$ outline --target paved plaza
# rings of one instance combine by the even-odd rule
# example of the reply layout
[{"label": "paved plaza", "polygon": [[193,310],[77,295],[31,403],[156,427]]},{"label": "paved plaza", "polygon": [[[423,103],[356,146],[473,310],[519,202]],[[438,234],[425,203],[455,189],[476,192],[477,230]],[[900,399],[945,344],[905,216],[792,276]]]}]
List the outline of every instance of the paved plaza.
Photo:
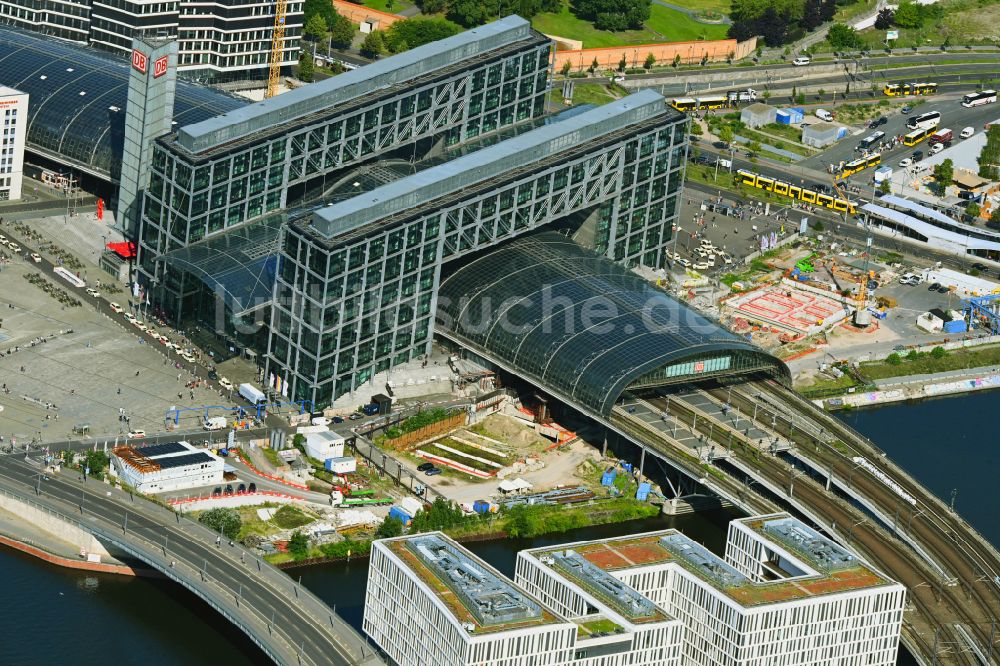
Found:
[{"label": "paved plaza", "polygon": [[[175,406],[232,404],[214,389],[185,387],[193,379],[187,371],[177,369],[161,348],[139,340],[138,332],[110,315],[102,314],[86,301],[81,307],[67,307],[26,280],[25,275],[40,272],[34,264],[15,259],[0,268],[0,383],[6,386],[0,393],[0,432],[6,444],[13,435],[20,441],[39,437],[48,441],[72,438],[75,425],[87,423],[96,438],[124,433],[131,429],[143,429],[150,433],[165,430],[165,411]],[[200,427],[199,412],[187,412],[178,427],[188,429]],[[128,424],[119,421],[119,408],[131,419]],[[56,285],[68,293],[74,289],[66,283]],[[54,285],[56,280],[49,272],[44,278]]]}]

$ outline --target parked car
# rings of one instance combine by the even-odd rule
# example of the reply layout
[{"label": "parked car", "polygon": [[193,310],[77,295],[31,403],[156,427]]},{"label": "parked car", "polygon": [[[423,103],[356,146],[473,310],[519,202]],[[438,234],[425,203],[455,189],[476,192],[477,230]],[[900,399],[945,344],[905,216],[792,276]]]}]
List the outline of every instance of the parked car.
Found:
[{"label": "parked car", "polygon": [[112,312],[117,314],[125,312],[124,311],[124,310],[119,304],[112,302],[109,306]]},{"label": "parked car", "polygon": [[219,496],[222,494],[222,488],[220,485],[219,487],[215,487],[212,492],[212,497]]},{"label": "parked car", "polygon": [[945,285],[940,285],[937,290],[938,292],[943,294],[948,293],[950,293],[951,289],[950,287]]},{"label": "parked car", "polygon": [[225,377],[220,377],[218,381],[219,385],[226,390],[231,391],[235,387],[229,379]]},{"label": "parked car", "polygon": [[358,420],[363,418],[363,415],[357,412],[353,412],[348,418],[351,420]]},{"label": "parked car", "polygon": [[339,424],[344,423],[344,419],[342,417],[338,416],[334,416],[331,421],[335,424]]},{"label": "parked car", "polygon": [[832,113],[824,109],[817,109],[814,111],[814,115],[821,120],[827,122],[833,121],[834,117]]},{"label": "parked car", "polygon": [[928,291],[937,291],[940,286],[941,286],[939,283],[935,282],[928,286]]},{"label": "parked car", "polygon": [[127,437],[133,439],[140,439],[145,438],[146,434],[145,430],[135,430],[128,433]]},{"label": "parked car", "polygon": [[810,64],[811,60],[809,57],[804,56],[800,56],[795,58],[791,63],[795,66],[804,66]]},{"label": "parked car", "polygon": [[237,487],[237,492],[243,493],[246,492],[246,485],[242,483]]},{"label": "parked car", "polygon": [[909,105],[904,105],[900,110],[901,114],[906,115],[912,112],[912,107]]},{"label": "parked car", "polygon": [[233,487],[230,483],[229,485],[226,485],[224,492],[225,495],[233,495],[234,493]]},{"label": "parked car", "polygon": [[257,491],[257,487],[255,483],[251,482],[248,486],[247,492],[251,493],[255,493]]},{"label": "parked car", "polygon": [[434,464],[429,462],[421,464],[417,466],[417,471],[424,472],[434,468]]},{"label": "parked car", "polygon": [[972,268],[979,271],[987,271],[988,267],[981,263],[977,262],[972,264]]},{"label": "parked car", "polygon": [[441,468],[433,467],[427,471],[426,470],[425,475],[429,476],[433,476],[440,475],[442,472]]},{"label": "parked car", "polygon": [[676,262],[678,263],[686,268],[691,266],[691,262],[685,258],[681,258]]}]

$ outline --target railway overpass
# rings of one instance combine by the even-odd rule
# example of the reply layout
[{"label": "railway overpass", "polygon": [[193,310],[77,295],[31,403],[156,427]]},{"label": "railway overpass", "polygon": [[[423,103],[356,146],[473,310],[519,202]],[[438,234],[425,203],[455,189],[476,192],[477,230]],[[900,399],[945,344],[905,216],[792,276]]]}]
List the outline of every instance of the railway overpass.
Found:
[{"label": "railway overpass", "polygon": [[522,238],[482,255],[443,279],[439,296],[436,334],[478,355],[637,446],[641,470],[652,455],[710,491],[755,514],[789,508],[864,556],[871,564],[908,587],[910,605],[904,617],[903,642],[922,664],[993,664],[1000,604],[1000,553],[946,505],[897,466],[871,442],[791,391],[783,364],[615,264],[587,254],[567,238],[552,232]]},{"label": "railway overpass", "polygon": [[92,480],[84,483],[75,473],[43,474],[42,463],[21,452],[0,456],[0,493],[46,512],[56,518],[94,535],[102,544],[115,546],[188,589],[247,635],[272,660],[279,665],[354,665],[375,666],[384,664],[365,640],[330,609],[324,602],[277,569],[237,545],[217,540],[216,533],[152,502]]}]

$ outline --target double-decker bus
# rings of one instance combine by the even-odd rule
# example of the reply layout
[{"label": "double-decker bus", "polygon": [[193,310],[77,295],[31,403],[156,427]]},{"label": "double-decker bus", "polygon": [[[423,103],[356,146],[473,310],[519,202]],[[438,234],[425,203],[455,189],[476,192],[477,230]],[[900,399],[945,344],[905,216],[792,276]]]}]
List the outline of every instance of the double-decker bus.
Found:
[{"label": "double-decker bus", "polygon": [[961,103],[963,107],[969,108],[986,104],[995,103],[997,100],[997,90],[985,90],[980,92],[964,95]]},{"label": "double-decker bus", "polygon": [[878,166],[881,162],[881,155],[877,154],[857,159],[847,163],[836,175],[836,179],[845,179],[870,167]]},{"label": "double-decker bus", "polygon": [[856,205],[851,201],[819,192],[811,189],[741,169],[736,172],[735,179],[737,183],[754,187],[782,196],[838,211],[852,214],[856,214]]},{"label": "double-decker bus", "polygon": [[905,135],[903,139],[904,145],[912,147],[923,141],[936,132],[936,125],[934,126],[915,130]]}]

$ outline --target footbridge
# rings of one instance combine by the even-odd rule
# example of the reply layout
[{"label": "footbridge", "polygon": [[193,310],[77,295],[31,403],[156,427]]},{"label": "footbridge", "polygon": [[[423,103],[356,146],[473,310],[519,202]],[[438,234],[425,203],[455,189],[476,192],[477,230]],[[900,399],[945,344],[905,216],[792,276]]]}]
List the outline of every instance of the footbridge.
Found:
[{"label": "footbridge", "polygon": [[18,453],[0,456],[0,494],[93,536],[101,543],[124,552],[191,591],[247,635],[276,665],[354,665],[375,666],[384,664],[358,633],[343,621],[324,602],[277,569],[235,544],[216,540],[218,535],[206,528],[148,500],[95,481],[83,481],[74,473],[44,473],[41,461]]},{"label": "footbridge", "polygon": [[904,618],[903,643],[922,664],[995,664],[996,621],[1000,614],[1000,553],[942,501],[903,471],[870,441],[791,391],[784,364],[613,262],[590,253],[559,234],[550,232],[520,238],[473,260],[443,280],[438,304],[436,334],[478,355],[594,421],[638,447],[641,471],[650,455],[751,514],[790,509],[856,551],[884,573],[907,586],[909,603]]}]

